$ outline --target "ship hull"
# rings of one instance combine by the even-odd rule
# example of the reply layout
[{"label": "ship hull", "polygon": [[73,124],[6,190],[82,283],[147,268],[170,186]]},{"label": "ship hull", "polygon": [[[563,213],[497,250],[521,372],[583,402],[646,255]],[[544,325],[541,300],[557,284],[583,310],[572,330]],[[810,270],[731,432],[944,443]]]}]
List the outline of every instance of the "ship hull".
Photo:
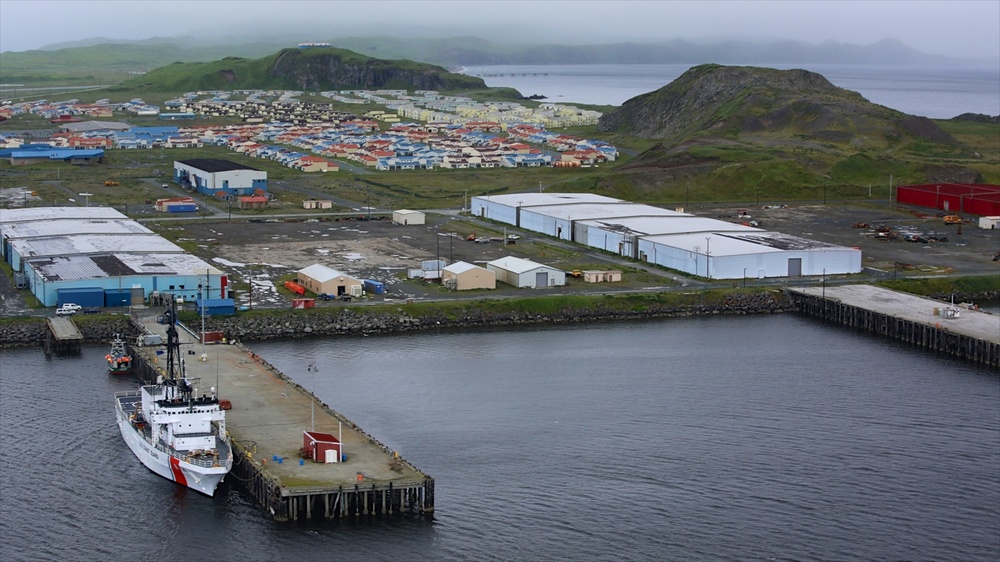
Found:
[{"label": "ship hull", "polygon": [[154,446],[143,433],[136,429],[130,421],[122,405],[123,399],[119,398],[116,405],[117,422],[123,439],[139,461],[151,471],[167,479],[209,496],[213,496],[217,485],[222,482],[229,470],[228,462],[224,461],[221,467],[208,467],[195,465]]},{"label": "ship hull", "polygon": [[109,374],[116,375],[128,375],[132,373],[132,368],[129,366],[123,367],[119,366],[109,365]]}]

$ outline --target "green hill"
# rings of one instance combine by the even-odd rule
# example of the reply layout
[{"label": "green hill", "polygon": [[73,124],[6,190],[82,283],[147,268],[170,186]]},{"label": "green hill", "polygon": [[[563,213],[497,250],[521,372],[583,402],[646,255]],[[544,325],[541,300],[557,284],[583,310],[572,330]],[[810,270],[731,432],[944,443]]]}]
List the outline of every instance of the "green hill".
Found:
[{"label": "green hill", "polygon": [[649,148],[618,169],[624,175],[614,183],[642,192],[685,184],[695,178],[702,192],[716,185],[735,186],[750,194],[762,183],[782,185],[785,193],[831,186],[841,189],[880,182],[894,174],[918,181],[950,181],[968,183],[982,181],[983,162],[977,151],[959,141],[933,121],[873,104],[857,93],[834,86],[822,76],[810,71],[704,65],[692,68],[670,84],[654,92],[635,97],[601,118],[598,129],[618,139],[645,138]]},{"label": "green hill", "polygon": [[368,57],[348,50],[333,48],[311,48],[307,49],[284,49],[274,54],[258,59],[230,57],[210,62],[174,63],[125,81],[119,85],[120,89],[165,92],[177,92],[219,89],[284,89],[301,90],[394,89],[456,91],[486,89],[485,83],[479,78],[449,72],[442,67],[405,60],[385,60]]}]

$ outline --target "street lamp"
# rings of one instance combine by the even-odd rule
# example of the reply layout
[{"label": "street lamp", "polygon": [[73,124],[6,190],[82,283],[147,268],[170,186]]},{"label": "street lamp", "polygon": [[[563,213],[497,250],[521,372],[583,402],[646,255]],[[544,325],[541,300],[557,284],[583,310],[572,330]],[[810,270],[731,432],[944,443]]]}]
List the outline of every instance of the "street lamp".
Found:
[{"label": "street lamp", "polygon": [[710,272],[710,241],[711,237],[706,237],[706,277],[711,279]]},{"label": "street lamp", "polygon": [[745,290],[746,286],[746,272],[747,268],[743,268],[743,287]]}]

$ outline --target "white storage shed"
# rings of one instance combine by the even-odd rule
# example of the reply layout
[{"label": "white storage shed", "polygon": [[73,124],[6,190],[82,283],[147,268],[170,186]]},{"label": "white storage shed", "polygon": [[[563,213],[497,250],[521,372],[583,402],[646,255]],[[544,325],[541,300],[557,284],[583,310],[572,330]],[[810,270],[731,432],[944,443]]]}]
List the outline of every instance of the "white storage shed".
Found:
[{"label": "white storage shed", "polygon": [[496,275],[496,280],[519,288],[534,288],[552,286],[565,286],[565,271],[525,259],[508,256],[487,263],[487,269]]},{"label": "white storage shed", "polygon": [[424,213],[420,211],[401,209],[393,212],[392,221],[397,224],[404,225],[424,225],[426,221],[426,218]]}]

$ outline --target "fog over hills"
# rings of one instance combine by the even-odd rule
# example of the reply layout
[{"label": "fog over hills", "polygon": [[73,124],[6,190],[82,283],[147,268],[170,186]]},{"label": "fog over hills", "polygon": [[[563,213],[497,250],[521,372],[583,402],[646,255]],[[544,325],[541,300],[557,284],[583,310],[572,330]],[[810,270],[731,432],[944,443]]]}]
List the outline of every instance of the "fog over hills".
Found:
[{"label": "fog over hills", "polygon": [[[93,47],[101,45],[168,45],[172,48],[163,55],[177,58],[159,61],[162,65],[177,61],[205,61],[228,56],[259,57],[307,40],[328,42],[335,46],[377,58],[406,59],[449,67],[507,64],[700,64],[705,63],[734,64],[802,64],[811,63],[929,65],[990,63],[988,59],[962,59],[920,52],[895,39],[885,39],[871,45],[862,45],[829,41],[817,44],[802,41],[720,40],[715,42],[680,40],[581,44],[521,43],[494,41],[472,36],[438,38],[390,36],[366,36],[330,38],[275,33],[256,37],[252,43],[244,35],[228,38],[157,37],[140,40],[118,40],[102,37],[50,44],[39,50],[55,54],[61,50]],[[7,58],[18,53],[6,53]]]}]

